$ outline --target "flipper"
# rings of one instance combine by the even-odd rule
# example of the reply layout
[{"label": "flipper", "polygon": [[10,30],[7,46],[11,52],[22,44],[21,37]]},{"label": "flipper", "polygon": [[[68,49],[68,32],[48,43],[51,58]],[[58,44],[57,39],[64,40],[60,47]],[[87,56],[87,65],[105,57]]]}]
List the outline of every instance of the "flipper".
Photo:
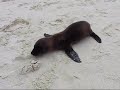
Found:
[{"label": "flipper", "polygon": [[45,33],[44,34],[45,37],[48,37],[53,36]]},{"label": "flipper", "polygon": [[102,42],[99,36],[97,35],[93,32],[90,34],[91,37],[95,39],[98,43],[102,43]]},{"label": "flipper", "polygon": [[78,55],[73,49],[70,45],[69,47],[66,47],[65,52],[69,58],[70,58],[74,61],[78,63],[81,63],[80,59]]}]

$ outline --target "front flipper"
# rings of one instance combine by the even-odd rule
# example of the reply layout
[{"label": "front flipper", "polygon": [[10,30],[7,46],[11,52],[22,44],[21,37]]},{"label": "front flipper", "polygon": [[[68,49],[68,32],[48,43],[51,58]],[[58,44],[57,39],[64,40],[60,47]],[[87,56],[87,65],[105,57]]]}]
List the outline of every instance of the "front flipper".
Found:
[{"label": "front flipper", "polygon": [[81,63],[80,59],[78,55],[73,49],[70,45],[69,47],[65,48],[65,52],[69,57],[70,58],[76,62],[79,63]]},{"label": "front flipper", "polygon": [[45,33],[44,34],[45,37],[48,37],[53,36]]}]

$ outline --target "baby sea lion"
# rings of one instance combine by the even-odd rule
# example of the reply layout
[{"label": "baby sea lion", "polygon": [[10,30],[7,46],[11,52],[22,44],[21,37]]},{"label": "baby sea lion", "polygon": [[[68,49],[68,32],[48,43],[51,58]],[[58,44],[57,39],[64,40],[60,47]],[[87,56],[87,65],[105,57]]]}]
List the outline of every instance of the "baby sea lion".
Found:
[{"label": "baby sea lion", "polygon": [[79,57],[78,55],[73,49],[71,45],[85,38],[86,37],[90,36],[95,39],[98,43],[101,43],[101,41],[100,37],[93,32],[91,28],[89,23],[85,21],[78,21],[80,22],[76,22],[67,27],[65,30],[59,33],[52,35],[46,34],[45,32],[44,36],[46,37],[40,39],[35,43],[34,48],[31,53],[31,54],[35,56],[42,55],[49,52],[57,50],[63,50],[67,55],[69,57],[76,62],[80,63],[81,62]]}]

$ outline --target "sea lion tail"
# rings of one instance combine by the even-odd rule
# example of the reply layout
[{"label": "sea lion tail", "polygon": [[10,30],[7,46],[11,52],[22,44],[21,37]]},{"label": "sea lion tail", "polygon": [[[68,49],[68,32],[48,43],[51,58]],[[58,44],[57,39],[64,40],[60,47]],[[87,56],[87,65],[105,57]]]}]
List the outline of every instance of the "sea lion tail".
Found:
[{"label": "sea lion tail", "polygon": [[90,34],[91,37],[95,39],[98,43],[102,43],[101,38],[93,32]]}]

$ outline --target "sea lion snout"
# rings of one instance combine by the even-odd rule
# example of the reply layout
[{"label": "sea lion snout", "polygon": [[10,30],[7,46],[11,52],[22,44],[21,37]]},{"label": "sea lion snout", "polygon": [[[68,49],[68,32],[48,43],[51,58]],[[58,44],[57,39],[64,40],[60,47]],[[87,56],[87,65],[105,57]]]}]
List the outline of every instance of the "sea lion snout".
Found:
[{"label": "sea lion snout", "polygon": [[34,48],[31,53],[33,56],[38,56],[39,54],[38,50],[34,50],[36,49]]},{"label": "sea lion snout", "polygon": [[37,49],[35,46],[31,53],[33,56],[41,56],[47,52],[45,51],[44,48],[37,47]]},{"label": "sea lion snout", "polygon": [[33,56],[38,56],[39,55],[40,56],[48,52],[49,50],[49,46],[47,42],[49,41],[45,38],[41,38],[43,39],[39,39],[35,44],[33,49],[31,53]]}]

